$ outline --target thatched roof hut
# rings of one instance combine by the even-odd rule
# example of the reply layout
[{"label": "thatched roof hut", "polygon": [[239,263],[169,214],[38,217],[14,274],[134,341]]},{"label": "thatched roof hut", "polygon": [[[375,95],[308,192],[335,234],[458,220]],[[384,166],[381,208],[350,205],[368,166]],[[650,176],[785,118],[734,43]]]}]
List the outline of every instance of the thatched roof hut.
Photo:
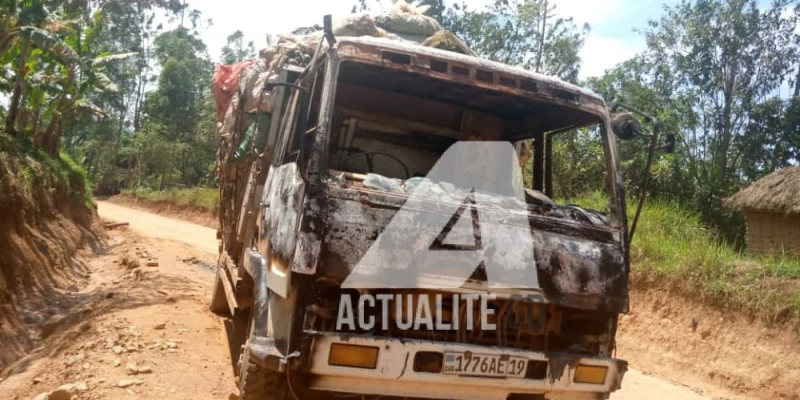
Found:
[{"label": "thatched roof hut", "polygon": [[783,168],[753,183],[738,193],[726,199],[724,203],[727,207],[745,212],[747,219],[747,235],[748,247],[751,251],[763,253],[780,252],[790,252],[800,255],[800,166]]},{"label": "thatched roof hut", "polygon": [[725,200],[725,205],[731,208],[743,211],[765,212],[788,215],[793,214],[800,214],[800,166],[783,168],[753,183],[738,193]]}]

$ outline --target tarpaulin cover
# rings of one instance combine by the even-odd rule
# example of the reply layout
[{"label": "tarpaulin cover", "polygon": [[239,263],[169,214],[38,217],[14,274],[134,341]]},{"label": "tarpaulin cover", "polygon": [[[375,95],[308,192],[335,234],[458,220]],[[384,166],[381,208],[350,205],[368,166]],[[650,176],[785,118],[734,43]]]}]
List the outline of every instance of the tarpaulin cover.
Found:
[{"label": "tarpaulin cover", "polygon": [[395,34],[430,36],[442,30],[442,26],[435,19],[423,14],[431,7],[426,5],[421,5],[417,2],[409,3],[404,0],[398,0],[390,12],[376,17],[375,20],[377,26]]},{"label": "tarpaulin cover", "polygon": [[257,61],[255,60],[246,60],[233,65],[220,65],[216,67],[212,80],[212,92],[216,101],[217,111],[217,121],[222,122],[227,112],[232,98],[239,89],[239,80],[243,70],[249,67]]}]

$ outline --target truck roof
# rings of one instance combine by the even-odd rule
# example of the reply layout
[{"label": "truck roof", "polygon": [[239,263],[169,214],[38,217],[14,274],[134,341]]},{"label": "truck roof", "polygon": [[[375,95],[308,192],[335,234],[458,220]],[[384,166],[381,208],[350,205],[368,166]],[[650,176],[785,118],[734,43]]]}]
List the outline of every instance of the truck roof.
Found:
[{"label": "truck roof", "polygon": [[[550,92],[555,89],[577,95],[576,102],[584,104],[588,103],[605,106],[604,100],[597,94],[587,89],[565,82],[561,79],[486,59],[394,39],[364,36],[360,37],[337,37],[336,49],[342,50],[353,46],[361,48],[370,47],[381,52],[384,60],[403,63],[434,70],[434,66],[431,60],[443,61],[471,67],[478,72],[473,73],[466,71],[461,73],[461,78],[467,77],[488,83],[497,84],[501,86],[532,89],[539,85],[526,85],[521,82],[526,81],[550,86]],[[371,55],[358,52],[346,52],[349,57],[369,59]],[[392,57],[392,53],[409,56],[405,59]],[[423,56],[421,60],[415,60],[413,56]],[[477,75],[483,71],[483,78]],[[447,72],[445,63],[445,70],[440,72]],[[530,92],[537,90],[526,90]]]}]

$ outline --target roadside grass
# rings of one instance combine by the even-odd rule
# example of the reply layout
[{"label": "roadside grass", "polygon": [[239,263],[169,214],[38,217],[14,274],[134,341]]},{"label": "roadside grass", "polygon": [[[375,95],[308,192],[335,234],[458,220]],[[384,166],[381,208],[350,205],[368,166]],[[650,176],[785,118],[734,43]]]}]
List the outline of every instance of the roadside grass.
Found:
[{"label": "roadside grass", "polygon": [[196,187],[198,188],[175,189],[171,189],[163,191],[159,191],[143,188],[131,190],[123,190],[123,194],[134,196],[140,198],[156,203],[167,203],[182,206],[194,206],[212,212],[216,211],[219,206],[219,190],[215,188],[206,188]]},{"label": "roadside grass", "polygon": [[8,197],[3,201],[14,203],[14,207],[21,207],[23,212],[33,207],[38,210],[54,208],[59,197],[67,196],[71,203],[90,209],[94,206],[94,200],[91,193],[91,184],[83,167],[64,152],[59,153],[59,157],[53,157],[36,147],[26,138],[14,138],[0,131],[0,194]]},{"label": "roadside grass", "polygon": [[[704,227],[698,215],[670,201],[648,200],[639,222],[631,248],[632,283],[650,286],[667,286],[681,290],[685,293],[699,295],[703,300],[725,307],[752,312],[771,321],[779,322],[791,319],[800,320],[800,258],[784,254],[760,256],[738,251],[721,240],[715,232]],[[599,192],[569,202],[600,210],[605,209],[608,202],[607,197]],[[632,221],[636,203],[629,200],[629,220]]]}]

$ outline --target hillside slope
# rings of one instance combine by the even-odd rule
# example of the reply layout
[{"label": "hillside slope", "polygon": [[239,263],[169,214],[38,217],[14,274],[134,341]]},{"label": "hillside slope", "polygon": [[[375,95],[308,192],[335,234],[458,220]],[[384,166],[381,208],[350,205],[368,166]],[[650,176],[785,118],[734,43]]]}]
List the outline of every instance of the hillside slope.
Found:
[{"label": "hillside slope", "polygon": [[[720,387],[757,399],[800,399],[797,383],[800,379],[800,260],[787,256],[761,257],[738,251],[718,239],[716,235],[702,224],[697,214],[675,203],[666,201],[651,201],[645,207],[631,249],[631,312],[621,318],[618,339],[618,353],[637,367],[694,387]],[[608,201],[599,193],[574,201],[601,210]]]},{"label": "hillside slope", "polygon": [[55,159],[25,143],[0,133],[0,255],[0,319],[0,371],[35,346],[38,340],[52,332],[63,318],[59,310],[70,302],[70,293],[75,292],[87,277],[86,269],[76,257],[76,253],[87,245],[99,250],[98,235],[100,231],[92,201],[86,187],[86,178],[80,168],[65,155]]}]

